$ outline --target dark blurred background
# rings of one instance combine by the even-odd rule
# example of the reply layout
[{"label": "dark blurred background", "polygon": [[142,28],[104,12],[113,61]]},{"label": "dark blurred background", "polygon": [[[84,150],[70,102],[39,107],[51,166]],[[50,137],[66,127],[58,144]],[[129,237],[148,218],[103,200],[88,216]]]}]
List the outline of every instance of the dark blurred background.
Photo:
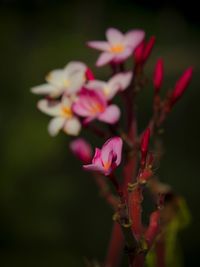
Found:
[{"label": "dark blurred background", "polygon": [[[156,46],[146,68],[147,75],[152,75],[153,67],[157,58],[162,56],[165,62],[165,89],[172,86],[182,71],[190,65],[194,65],[195,71],[192,83],[182,100],[176,106],[167,123],[164,138],[166,152],[158,172],[163,181],[171,184],[176,191],[186,197],[192,216],[192,224],[180,234],[180,238],[186,267],[198,266],[199,258],[199,223],[200,219],[199,208],[200,183],[199,174],[199,129],[200,69],[199,65],[200,29],[199,9],[193,0],[188,1],[174,0],[169,1],[139,0],[135,1],[125,0],[68,1],[60,0],[5,0],[0,2],[0,107],[0,119],[1,129],[0,133],[1,149],[0,196],[0,266],[6,266],[65,266],[76,267],[83,266],[83,257],[103,259],[110,233],[112,212],[100,197],[97,189],[90,176],[82,172],[81,166],[68,151],[68,137],[61,133],[56,139],[49,136],[46,129],[49,118],[36,110],[37,97],[31,94],[29,88],[35,85],[43,83],[44,77],[50,70],[62,67],[70,60],[83,60],[92,68],[97,57],[97,53],[88,49],[85,45],[85,41],[104,38],[105,29],[110,26],[117,27],[123,31],[133,28],[143,28],[148,36],[156,34],[157,40]],[[140,99],[139,114],[141,128],[150,116],[151,109],[152,85],[150,84],[142,93]],[[107,68],[96,70],[102,79]]]}]

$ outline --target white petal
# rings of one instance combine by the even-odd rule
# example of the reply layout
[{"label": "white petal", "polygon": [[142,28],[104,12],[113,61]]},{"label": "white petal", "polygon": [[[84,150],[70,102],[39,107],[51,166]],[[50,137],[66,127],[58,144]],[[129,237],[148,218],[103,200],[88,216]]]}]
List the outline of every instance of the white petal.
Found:
[{"label": "white petal", "polygon": [[64,71],[67,72],[69,76],[75,72],[82,72],[86,71],[86,67],[87,68],[85,64],[81,62],[77,61],[74,61],[70,62],[65,66]]},{"label": "white petal", "polygon": [[49,73],[46,78],[46,79],[48,82],[56,87],[63,87],[63,86],[66,82],[68,78],[64,70],[60,69],[56,70],[54,70]]},{"label": "white petal", "polygon": [[48,131],[51,136],[53,136],[57,135],[59,131],[63,128],[65,122],[65,118],[59,117],[55,117],[57,118],[53,118],[50,122],[48,126]]},{"label": "white petal", "polygon": [[37,106],[39,110],[48,115],[53,116],[60,116],[61,104],[60,102],[56,101],[49,101],[45,99],[39,101],[38,102]]},{"label": "white petal", "polygon": [[51,94],[51,92],[55,90],[55,87],[52,85],[45,83],[47,84],[44,84],[37,86],[31,88],[31,92],[37,94],[46,95]]},{"label": "white petal", "polygon": [[131,31],[130,31],[125,34],[124,43],[124,44],[133,48],[134,49],[141,43],[145,36],[145,32],[141,30],[133,30]]},{"label": "white petal", "polygon": [[103,89],[107,84],[106,82],[98,80],[92,80],[90,81],[89,81],[85,87],[85,88],[89,89],[102,90],[103,90]]},{"label": "white petal", "polygon": [[108,42],[102,41],[91,41],[87,43],[88,46],[95,49],[102,51],[108,51],[110,48],[110,46]]},{"label": "white petal", "polygon": [[132,55],[133,51],[134,50],[130,47],[126,47],[124,51],[118,54],[116,54],[113,61],[115,61],[117,63],[121,62],[125,60],[130,56]]},{"label": "white petal", "polygon": [[115,56],[111,53],[107,52],[102,52],[104,53],[101,53],[96,63],[96,67],[97,66],[99,67],[104,65],[110,62],[111,62],[114,57]]},{"label": "white petal", "polygon": [[110,87],[112,92],[117,92],[118,90],[122,91],[124,90],[130,85],[132,78],[133,75],[131,71],[125,73],[121,73],[117,74],[110,79],[108,85],[109,83],[109,87]]},{"label": "white petal", "polygon": [[124,37],[124,35],[117,29],[113,28],[109,28],[106,32],[106,36],[108,41],[109,41],[110,44],[117,44],[121,43]]},{"label": "white petal", "polygon": [[81,129],[81,124],[79,120],[75,117],[72,118],[67,120],[66,121],[63,129],[65,133],[68,133],[66,134],[77,136],[79,133]]}]

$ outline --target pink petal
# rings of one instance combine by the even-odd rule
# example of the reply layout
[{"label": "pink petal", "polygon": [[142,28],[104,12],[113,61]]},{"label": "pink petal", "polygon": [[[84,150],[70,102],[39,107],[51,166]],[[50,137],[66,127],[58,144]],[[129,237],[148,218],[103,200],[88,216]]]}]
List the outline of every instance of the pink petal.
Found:
[{"label": "pink petal", "polygon": [[97,113],[93,113],[93,109],[94,109],[96,105],[97,107],[99,106],[104,110],[106,109],[107,103],[105,98],[102,92],[99,90],[93,91],[95,90],[89,90],[85,88],[80,92],[78,100],[74,103],[73,108],[72,108],[74,112],[75,113],[80,116],[85,117],[95,117],[97,116],[99,112],[97,110]]},{"label": "pink petal", "polygon": [[132,30],[134,31],[130,31],[125,34],[124,43],[125,44],[128,46],[129,46],[134,50],[143,40],[145,36],[145,32],[141,30]]},{"label": "pink petal", "polygon": [[87,170],[98,171],[104,173],[104,168],[102,164],[101,157],[101,150],[98,148],[95,149],[95,154],[92,161],[92,164],[86,165],[83,166],[83,168]]},{"label": "pink petal", "polygon": [[121,43],[124,37],[124,35],[118,30],[114,28],[109,28],[106,32],[106,36],[108,41],[110,44],[114,44]]},{"label": "pink petal", "polygon": [[113,152],[113,156],[115,156],[115,158],[114,160],[117,167],[121,162],[122,147],[123,145],[122,139],[119,137],[113,137],[109,139],[108,139],[106,143],[103,146],[101,150],[101,157],[103,162],[105,162],[109,160],[111,150]]},{"label": "pink petal", "polygon": [[91,48],[92,48],[102,51],[108,51],[110,47],[108,43],[109,42],[103,41],[89,41],[91,42],[87,42],[87,45]]},{"label": "pink petal", "polygon": [[111,124],[115,124],[119,119],[121,113],[119,108],[115,105],[111,105],[107,107],[105,111],[98,116],[98,119],[101,121]]},{"label": "pink petal", "polygon": [[132,55],[133,51],[134,50],[130,47],[126,47],[124,51],[122,53],[116,54],[115,55],[113,61],[117,63],[123,62],[125,60],[130,56]]},{"label": "pink petal", "polygon": [[101,53],[96,63],[96,66],[99,67],[104,65],[110,62],[111,62],[114,57],[115,56],[111,53],[107,52],[102,52],[104,53]]}]

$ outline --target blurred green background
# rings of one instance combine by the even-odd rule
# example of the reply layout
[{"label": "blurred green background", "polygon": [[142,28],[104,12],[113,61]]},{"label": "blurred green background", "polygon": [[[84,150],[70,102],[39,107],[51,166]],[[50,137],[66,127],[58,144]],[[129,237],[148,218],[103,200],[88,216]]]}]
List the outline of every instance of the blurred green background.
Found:
[{"label": "blurred green background", "polygon": [[[151,76],[156,59],[162,55],[165,62],[165,88],[172,87],[176,79],[187,66],[193,65],[195,69],[192,84],[181,101],[176,106],[166,125],[166,131],[164,137],[166,152],[158,172],[163,181],[171,184],[176,191],[185,196],[193,217],[190,227],[180,234],[185,263],[187,267],[198,266],[199,256],[199,223],[200,219],[199,208],[200,183],[199,174],[199,103],[200,95],[199,84],[200,69],[199,65],[200,27],[197,4],[192,0],[188,2],[180,1],[152,1],[109,0],[83,1],[39,0],[23,1],[5,0],[0,2],[0,51],[1,55],[0,74],[0,115],[1,129],[0,134],[1,148],[0,195],[0,263],[1,267],[14,266],[67,266],[74,267],[83,266],[84,257],[103,259],[110,233],[112,212],[100,197],[92,178],[81,170],[81,166],[68,151],[69,137],[62,134],[55,138],[49,137],[46,128],[49,118],[36,110],[37,97],[31,94],[29,88],[35,85],[43,83],[45,75],[52,69],[63,67],[69,60],[83,60],[92,68],[97,57],[97,53],[87,48],[85,41],[104,38],[105,29],[110,26],[117,27],[123,31],[133,28],[144,28],[148,37],[156,34],[157,40],[156,46],[146,68],[146,73]],[[142,93],[139,100],[139,126],[143,127],[151,113],[152,85],[150,84]],[[96,69],[96,73],[102,78],[108,69]]]}]

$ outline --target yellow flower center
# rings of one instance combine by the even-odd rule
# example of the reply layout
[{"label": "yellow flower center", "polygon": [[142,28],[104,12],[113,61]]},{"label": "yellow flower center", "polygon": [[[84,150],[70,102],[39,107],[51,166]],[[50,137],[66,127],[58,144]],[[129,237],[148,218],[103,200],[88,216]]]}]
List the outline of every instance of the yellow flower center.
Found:
[{"label": "yellow flower center", "polygon": [[105,170],[107,171],[110,167],[110,162],[104,162],[103,165]]},{"label": "yellow flower center", "polygon": [[115,53],[119,53],[123,52],[125,48],[123,44],[115,44],[117,45],[113,45],[111,48],[111,52]]},{"label": "yellow flower center", "polygon": [[104,111],[104,106],[100,105],[102,104],[96,103],[92,103],[91,107],[90,108],[90,112],[93,114],[100,113]]},{"label": "yellow flower center", "polygon": [[64,87],[68,88],[70,85],[70,81],[66,79],[62,81],[64,82],[63,83]]},{"label": "yellow flower center", "polygon": [[61,109],[61,115],[67,118],[73,117],[72,116],[72,111],[70,107],[63,106]]},{"label": "yellow flower center", "polygon": [[105,86],[103,89],[103,91],[106,97],[107,96],[108,96],[110,92],[110,88]]}]

